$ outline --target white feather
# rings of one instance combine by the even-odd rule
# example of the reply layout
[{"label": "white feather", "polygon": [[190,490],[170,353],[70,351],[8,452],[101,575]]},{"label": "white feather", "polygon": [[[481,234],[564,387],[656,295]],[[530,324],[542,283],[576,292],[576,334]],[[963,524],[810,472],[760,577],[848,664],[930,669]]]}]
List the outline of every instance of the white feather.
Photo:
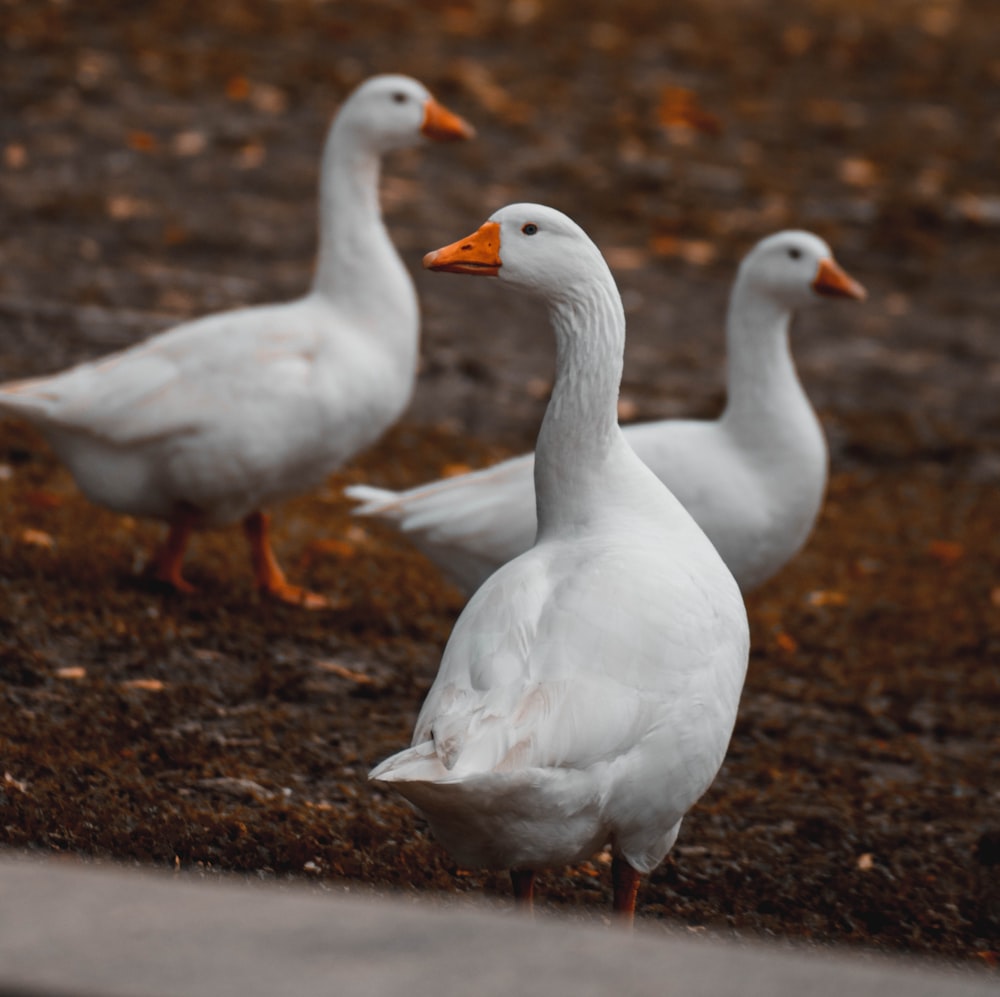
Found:
[{"label": "white feather", "polygon": [[[821,261],[830,258],[830,247],[811,234],[788,230],[762,241],[742,264],[731,301],[727,329],[729,348],[729,404],[719,420],[668,420],[627,426],[623,431],[631,447],[683,503],[716,546],[745,592],[757,587],[781,569],[804,545],[821,508],[827,477],[827,451],[822,429],[796,375],[788,345],[788,327],[792,312],[822,299],[811,287]],[[388,519],[468,593],[474,591],[498,566],[530,547],[536,533],[532,453],[483,469],[398,492],[361,485],[346,489],[347,494],[363,503],[355,514]]]},{"label": "white feather", "polygon": [[[462,864],[531,868],[580,860],[607,842],[637,871],[647,871],[661,861],[675,838],[684,814],[708,787],[722,761],[734,722],[748,656],[747,620],[738,587],[714,548],[683,507],[630,449],[615,422],[615,399],[621,368],[624,321],[611,274],[589,239],[565,215],[537,205],[516,205],[494,215],[501,228],[501,279],[549,296],[559,353],[556,384],[539,440],[538,480],[539,538],[530,549],[502,567],[474,594],[457,622],[416,725],[412,746],[377,766],[370,778],[390,785],[422,810],[437,836]],[[529,221],[540,229],[530,241],[520,237]]]}]

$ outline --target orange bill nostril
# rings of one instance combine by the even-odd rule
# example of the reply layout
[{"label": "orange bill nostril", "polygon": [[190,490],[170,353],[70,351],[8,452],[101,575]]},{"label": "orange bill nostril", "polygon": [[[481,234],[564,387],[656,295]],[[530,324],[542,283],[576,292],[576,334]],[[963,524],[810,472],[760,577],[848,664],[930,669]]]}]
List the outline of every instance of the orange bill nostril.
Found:
[{"label": "orange bill nostril", "polygon": [[497,276],[502,265],[499,256],[499,225],[494,222],[487,222],[471,236],[429,253],[424,257],[423,264],[425,268],[438,271],[491,276]]}]

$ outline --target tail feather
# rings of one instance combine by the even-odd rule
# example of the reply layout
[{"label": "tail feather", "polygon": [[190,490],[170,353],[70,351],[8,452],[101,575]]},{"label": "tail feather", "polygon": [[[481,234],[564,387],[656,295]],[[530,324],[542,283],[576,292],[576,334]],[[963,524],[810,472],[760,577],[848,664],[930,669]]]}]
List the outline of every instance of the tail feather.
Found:
[{"label": "tail feather", "polygon": [[45,422],[49,417],[51,408],[58,400],[58,395],[43,390],[44,379],[28,379],[23,381],[10,382],[0,387],[0,414],[21,418],[35,422]]},{"label": "tail feather", "polygon": [[404,494],[395,491],[364,484],[356,484],[345,487],[344,493],[347,497],[362,504],[353,510],[354,515],[367,516],[390,516],[394,510],[392,505]]}]

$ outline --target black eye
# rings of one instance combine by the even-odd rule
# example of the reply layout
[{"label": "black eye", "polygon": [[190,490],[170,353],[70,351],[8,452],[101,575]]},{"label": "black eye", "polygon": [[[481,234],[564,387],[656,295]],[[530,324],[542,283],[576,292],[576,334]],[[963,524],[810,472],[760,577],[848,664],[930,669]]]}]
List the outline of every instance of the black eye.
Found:
[{"label": "black eye", "polygon": [[787,254],[791,259],[796,260],[800,259],[802,255],[802,252],[799,248],[794,247],[787,249]]},{"label": "black eye", "polygon": [[392,98],[394,102],[399,103],[403,103],[407,101],[407,95],[403,92],[397,91],[392,94]]},{"label": "black eye", "polygon": [[529,236],[536,234],[538,230],[538,226],[533,223],[526,223],[522,228],[522,233]]}]

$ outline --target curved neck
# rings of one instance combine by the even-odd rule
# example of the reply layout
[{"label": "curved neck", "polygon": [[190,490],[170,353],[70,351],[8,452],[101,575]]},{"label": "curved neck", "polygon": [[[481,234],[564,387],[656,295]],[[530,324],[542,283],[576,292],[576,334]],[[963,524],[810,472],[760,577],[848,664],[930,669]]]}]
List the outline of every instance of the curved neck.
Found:
[{"label": "curved neck", "polygon": [[379,198],[380,156],[357,140],[349,125],[338,117],[329,131],[321,164],[319,207],[319,242],[313,289],[349,311],[354,303],[370,312],[372,305],[371,285],[376,280],[383,294],[399,293],[398,288],[405,287],[409,296],[415,296],[410,278],[389,237],[382,220]]},{"label": "curved neck", "polygon": [[625,322],[621,302],[609,271],[604,277],[575,288],[551,303],[550,315],[556,336],[556,378],[536,446],[535,479],[540,533],[550,528],[588,517],[608,483],[608,477],[601,469],[616,446],[623,445],[617,419],[617,401],[623,365]]},{"label": "curved neck", "polygon": [[789,345],[790,310],[738,279],[731,297],[727,320],[727,403],[722,419],[756,425],[769,414],[779,414],[786,419],[789,405],[805,406],[811,409],[796,372]]}]

